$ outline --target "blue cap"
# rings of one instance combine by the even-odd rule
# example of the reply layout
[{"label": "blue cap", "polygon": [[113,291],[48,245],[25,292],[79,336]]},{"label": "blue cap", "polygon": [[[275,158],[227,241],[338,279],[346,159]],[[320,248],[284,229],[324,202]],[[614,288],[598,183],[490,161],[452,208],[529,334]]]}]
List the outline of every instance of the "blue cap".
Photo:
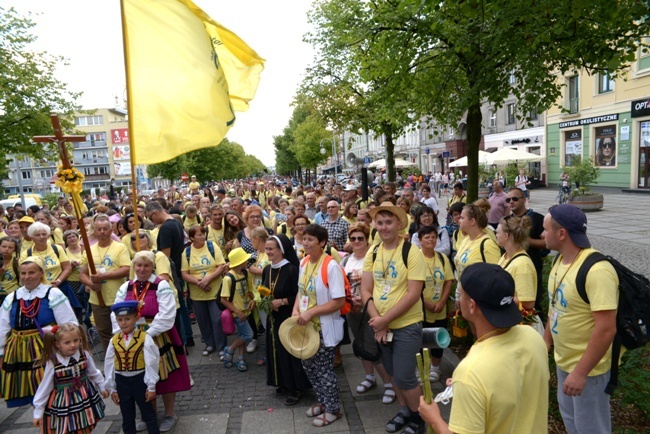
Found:
[{"label": "blue cap", "polygon": [[134,300],[129,301],[125,301],[113,304],[111,308],[112,312],[114,312],[116,316],[132,314],[138,312],[139,302]]},{"label": "blue cap", "polygon": [[549,211],[552,217],[558,224],[566,229],[571,239],[576,246],[582,248],[589,248],[591,245],[586,233],[587,231],[587,218],[584,212],[575,206],[570,204],[562,204],[550,208]]}]

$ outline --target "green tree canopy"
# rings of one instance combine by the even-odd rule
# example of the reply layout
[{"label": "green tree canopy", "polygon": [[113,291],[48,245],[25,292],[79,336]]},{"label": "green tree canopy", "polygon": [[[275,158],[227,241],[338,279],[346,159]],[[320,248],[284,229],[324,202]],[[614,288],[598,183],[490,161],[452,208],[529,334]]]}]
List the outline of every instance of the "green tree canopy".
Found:
[{"label": "green tree canopy", "polygon": [[48,135],[52,133],[52,127],[49,116],[52,112],[60,115],[62,126],[69,130],[74,128],[74,124],[70,122],[74,111],[81,109],[75,102],[81,94],[69,92],[65,84],[54,77],[56,66],[66,61],[61,57],[55,57],[43,52],[31,51],[29,45],[37,39],[29,31],[36,25],[31,19],[20,16],[13,8],[7,9],[0,7],[0,151],[5,154],[26,154],[36,157],[44,157],[50,150],[45,146],[32,144],[31,137],[38,135]]}]

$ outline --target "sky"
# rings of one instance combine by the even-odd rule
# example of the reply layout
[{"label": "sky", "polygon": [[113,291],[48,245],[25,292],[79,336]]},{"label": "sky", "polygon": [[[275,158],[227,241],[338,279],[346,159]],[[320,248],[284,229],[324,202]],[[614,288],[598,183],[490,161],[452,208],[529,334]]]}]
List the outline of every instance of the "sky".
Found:
[{"label": "sky", "polygon": [[[275,159],[273,136],[280,135],[290,119],[293,109],[290,104],[309,64],[313,60],[314,50],[301,40],[309,28],[306,15],[311,3],[309,0],[194,0],[195,4],[217,21],[238,35],[266,61],[257,92],[247,112],[237,112],[236,124],[228,133],[227,138],[242,145],[247,153],[254,155],[267,165],[274,165]],[[13,7],[24,15],[30,13],[36,25],[31,32],[39,38],[32,48],[67,58],[69,64],[57,67],[56,78],[68,84],[69,91],[84,92],[79,102],[84,109],[115,107],[115,96],[122,102],[126,95],[124,65],[119,0],[2,0],[3,8]]]}]

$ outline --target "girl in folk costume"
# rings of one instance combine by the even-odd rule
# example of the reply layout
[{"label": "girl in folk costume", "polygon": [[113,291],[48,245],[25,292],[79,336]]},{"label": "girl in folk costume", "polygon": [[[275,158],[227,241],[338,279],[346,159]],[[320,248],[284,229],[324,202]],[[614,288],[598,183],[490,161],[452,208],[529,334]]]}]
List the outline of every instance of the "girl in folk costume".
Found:
[{"label": "girl in folk costume", "polygon": [[2,387],[0,391],[9,408],[31,404],[37,388],[43,377],[44,369],[40,367],[33,367],[33,362],[41,357],[43,350],[42,334],[55,324],[71,322],[77,324],[75,315],[66,296],[59,289],[45,284],[44,275],[45,264],[40,257],[27,257],[19,266],[20,281],[24,284],[14,292],[7,295],[0,309],[0,374]]},{"label": "girl in folk costume", "polygon": [[99,391],[104,387],[104,377],[95,365],[88,348],[84,332],[75,324],[67,323],[52,328],[44,337],[44,352],[37,366],[45,367],[44,375],[34,398],[34,426],[41,426],[42,432],[59,434],[76,433],[90,433],[104,414],[105,404],[101,398],[108,398],[108,390]]},{"label": "girl in folk costume", "polygon": [[[134,255],[133,264],[136,278],[123,284],[116,295],[115,303],[126,301],[135,300],[140,302],[139,318],[137,326],[143,328],[161,350],[159,366],[160,381],[156,384],[156,395],[163,395],[165,406],[165,416],[160,425],[173,428],[177,419],[173,410],[173,403],[175,399],[175,393],[190,390],[190,377],[185,350],[178,331],[174,326],[177,313],[176,304],[174,293],[168,283],[154,274],[155,254],[150,251],[139,251]],[[115,319],[115,315],[111,314],[113,325],[113,334],[120,331]]]}]

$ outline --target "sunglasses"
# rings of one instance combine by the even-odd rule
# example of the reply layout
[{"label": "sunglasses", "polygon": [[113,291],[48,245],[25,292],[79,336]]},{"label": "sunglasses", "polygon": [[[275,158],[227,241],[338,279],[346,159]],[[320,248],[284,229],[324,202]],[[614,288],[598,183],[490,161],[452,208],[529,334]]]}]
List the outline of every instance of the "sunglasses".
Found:
[{"label": "sunglasses", "polygon": [[512,202],[516,202],[524,198],[522,197],[514,197],[510,198],[506,198],[505,202],[508,203]]},{"label": "sunglasses", "polygon": [[350,241],[352,242],[356,242],[358,241],[360,242],[365,241],[365,237],[350,237]]},{"label": "sunglasses", "polygon": [[[140,233],[139,236],[140,239],[143,239],[147,236],[143,233]],[[129,238],[131,238],[131,241],[135,241],[137,236],[133,235]]]},{"label": "sunglasses", "polygon": [[611,148],[609,149],[613,148],[613,144],[611,143],[606,143],[602,144],[603,149],[604,148],[606,147],[607,148]]}]

